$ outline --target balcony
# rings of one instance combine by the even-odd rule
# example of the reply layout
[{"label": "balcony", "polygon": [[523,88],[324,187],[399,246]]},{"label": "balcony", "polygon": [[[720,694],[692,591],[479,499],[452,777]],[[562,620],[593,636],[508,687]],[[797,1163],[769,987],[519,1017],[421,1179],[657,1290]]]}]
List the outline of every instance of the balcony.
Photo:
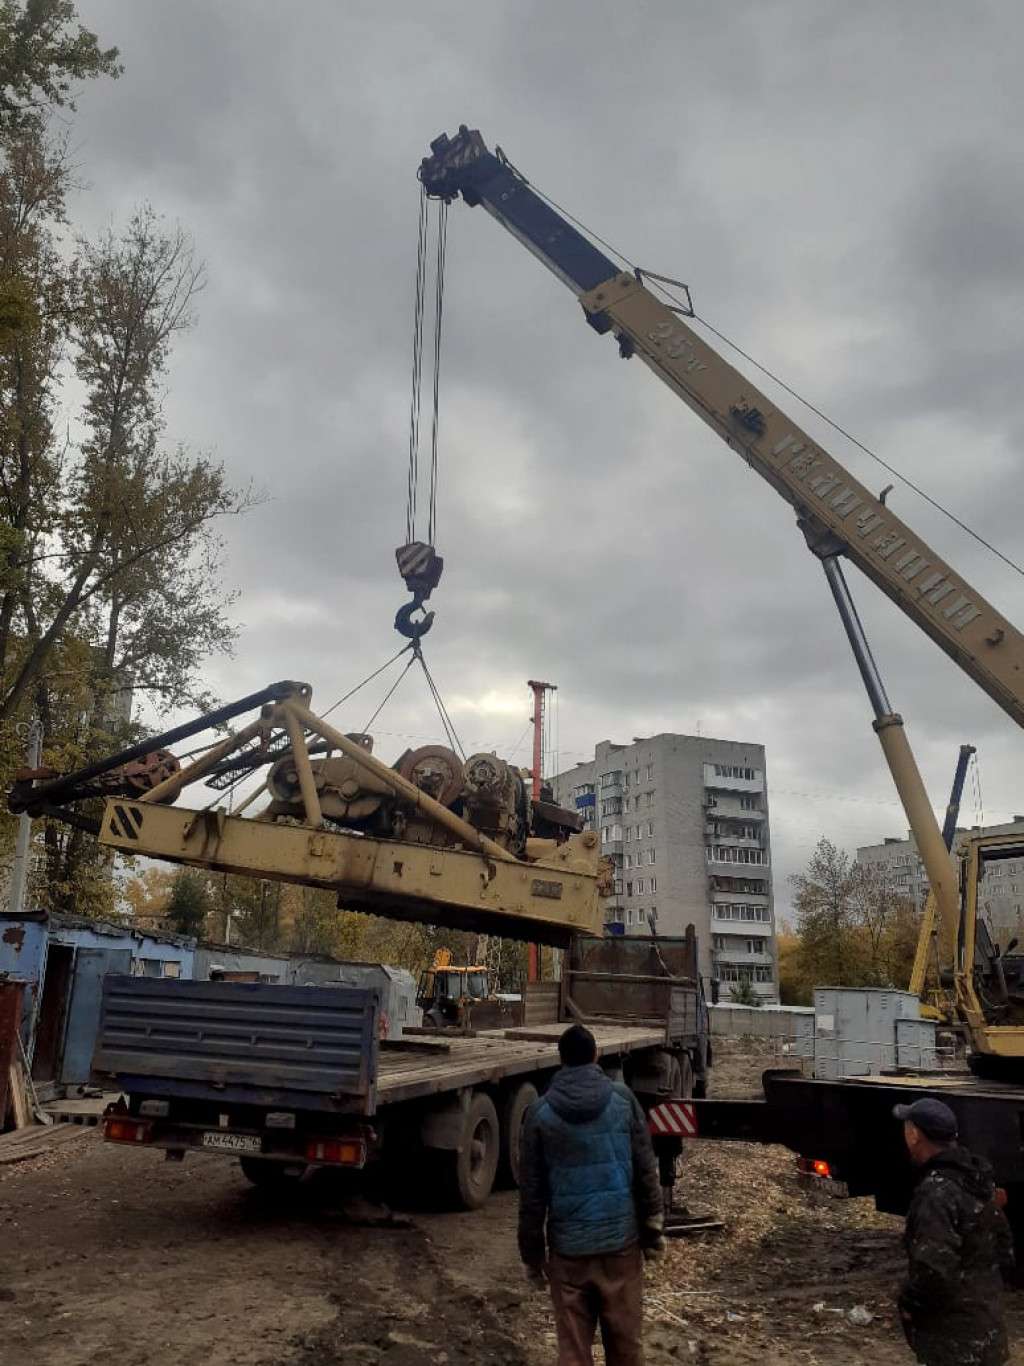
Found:
[{"label": "balcony", "polygon": [[774,933],[774,928],[770,921],[738,919],[732,916],[722,916],[716,913],[716,907],[712,905],[710,918],[716,932],[751,937],[759,937],[770,938]]},{"label": "balcony", "polygon": [[770,967],[774,966],[774,956],[768,952],[750,953],[742,950],[726,949],[713,949],[712,954],[713,960],[716,966],[730,965],[739,967],[758,966]]},{"label": "balcony", "polygon": [[770,869],[769,855],[752,840],[748,845],[726,844],[716,838],[714,846],[709,846],[705,852],[708,865],[722,871],[720,875],[735,877],[767,877]]},{"label": "balcony", "polygon": [[753,770],[755,777],[749,778],[715,774],[716,765],[704,763],[703,768],[703,784],[706,790],[725,791],[741,793],[763,793],[765,789],[764,775]]},{"label": "balcony", "polygon": [[[709,875],[709,893],[713,903],[717,901],[727,901],[732,902],[741,897],[752,904],[768,905],[768,871],[766,868],[760,877],[754,871],[744,876],[735,873],[728,875],[722,872]],[[764,883],[764,890],[760,891],[751,890],[743,884],[755,880]],[[724,887],[723,883],[733,883]]]},{"label": "balcony", "polygon": [[725,828],[709,825],[705,827],[706,842],[730,847],[756,849],[763,848],[762,839],[760,835],[751,836],[731,833],[726,826]]},{"label": "balcony", "polygon": [[705,793],[703,804],[708,820],[719,819],[763,823],[767,818],[767,813],[763,810],[746,810],[739,801],[731,799],[728,795],[719,793],[715,794]]}]

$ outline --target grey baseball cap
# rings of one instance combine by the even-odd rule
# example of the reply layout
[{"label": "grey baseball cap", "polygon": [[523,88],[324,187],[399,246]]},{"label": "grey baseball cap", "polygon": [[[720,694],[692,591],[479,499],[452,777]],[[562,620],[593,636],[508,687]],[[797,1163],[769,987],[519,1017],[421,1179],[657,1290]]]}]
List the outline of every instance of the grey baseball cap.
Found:
[{"label": "grey baseball cap", "polygon": [[938,1142],[948,1142],[956,1139],[958,1132],[958,1124],[955,1114],[946,1104],[932,1097],[926,1097],[909,1104],[897,1104],[892,1111],[894,1118],[900,1121],[910,1121],[928,1138]]}]

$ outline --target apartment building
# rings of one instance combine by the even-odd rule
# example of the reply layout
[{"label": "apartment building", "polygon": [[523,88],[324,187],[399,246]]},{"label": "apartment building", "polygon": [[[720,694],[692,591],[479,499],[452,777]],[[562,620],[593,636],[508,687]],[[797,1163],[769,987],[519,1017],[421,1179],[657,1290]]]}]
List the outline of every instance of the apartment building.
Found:
[{"label": "apartment building", "polygon": [[720,980],[726,1000],[729,987],[745,978],[766,1001],[778,999],[771,877],[768,800],[764,749],[760,745],[667,733],[621,745],[604,740],[596,746],[594,758],[552,779],[555,800],[582,815],[586,826],[601,833],[602,851],[615,864],[615,893],[606,904],[605,919],[610,933],[648,935],[652,924],[664,936],[680,935],[692,921],[699,940],[702,975]]},{"label": "apartment building", "polygon": [[[1024,942],[1024,860],[993,862],[987,871],[980,902],[982,914],[995,941],[1004,944],[1016,935]],[[914,902],[922,910],[929,890],[929,882],[913,836],[909,831],[906,839],[889,838],[878,844],[857,848],[857,863],[883,867],[888,871],[896,891]],[[957,829],[954,841],[954,852],[960,838],[970,835],[1024,835],[1024,816],[1016,814],[1011,822]]]}]

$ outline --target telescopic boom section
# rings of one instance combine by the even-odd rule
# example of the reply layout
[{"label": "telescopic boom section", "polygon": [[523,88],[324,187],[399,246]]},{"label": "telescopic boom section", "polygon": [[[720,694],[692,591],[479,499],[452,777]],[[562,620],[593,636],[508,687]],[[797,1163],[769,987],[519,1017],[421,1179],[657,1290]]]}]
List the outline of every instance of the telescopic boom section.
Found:
[{"label": "telescopic boom section", "polygon": [[690,328],[679,310],[661,301],[634,273],[625,273],[532,190],[527,181],[483,143],[479,133],[463,126],[454,138],[438,137],[418,173],[427,193],[449,201],[460,194],[470,205],[482,205],[577,295],[593,328],[614,334],[623,355],[636,354],[794,508],[813,548],[822,554],[844,553],[1019,724],[1024,725],[1024,636],[839,463]]}]

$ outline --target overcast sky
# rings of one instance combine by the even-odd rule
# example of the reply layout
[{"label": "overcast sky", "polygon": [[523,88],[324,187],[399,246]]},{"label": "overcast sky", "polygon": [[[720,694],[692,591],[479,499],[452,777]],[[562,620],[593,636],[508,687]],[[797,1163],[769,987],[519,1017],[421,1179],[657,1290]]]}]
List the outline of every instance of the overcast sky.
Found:
[{"label": "overcast sky", "polygon": [[[210,666],[210,685],[227,700],[284,676],[308,680],[322,711],[399,648],[391,619],[405,596],[392,556],[403,537],[419,162],[438,133],[468,122],[541,188],[637,263],[690,283],[697,311],[1018,562],[1024,562],[1024,270],[1024,100],[1019,76],[1024,10],[1017,0],[787,0],[437,3],[234,0],[78,0],[82,21],[123,52],[125,77],[84,90],[73,137],[88,188],[75,209],[78,222],[99,229],[146,200],[192,233],[209,268],[197,326],[176,349],[167,404],[169,437],[215,453],[238,486],[253,481],[270,495],[261,508],[227,527],[226,590],[238,592],[236,657]],[[556,682],[559,766],[592,756],[596,741],[671,731],[759,742],[767,748],[777,904],[823,834],[849,850],[906,830],[826,583],[784,504],[643,367],[588,330],[571,295],[486,214],[457,203],[449,215],[437,544],[447,563],[425,652],[463,743],[528,761],[529,677]],[[962,819],[1003,820],[1024,807],[1019,729],[853,567],[848,574],[894,706],[902,714],[935,805],[944,808],[960,743],[978,746],[983,809],[968,788]],[[1023,623],[1021,579],[908,490],[897,486],[889,505],[1013,621]],[[382,758],[443,737],[424,679],[410,673],[375,727]],[[872,489],[892,482],[887,473],[786,398],[782,404]],[[331,717],[345,729],[361,729],[384,694],[387,675]]]}]

